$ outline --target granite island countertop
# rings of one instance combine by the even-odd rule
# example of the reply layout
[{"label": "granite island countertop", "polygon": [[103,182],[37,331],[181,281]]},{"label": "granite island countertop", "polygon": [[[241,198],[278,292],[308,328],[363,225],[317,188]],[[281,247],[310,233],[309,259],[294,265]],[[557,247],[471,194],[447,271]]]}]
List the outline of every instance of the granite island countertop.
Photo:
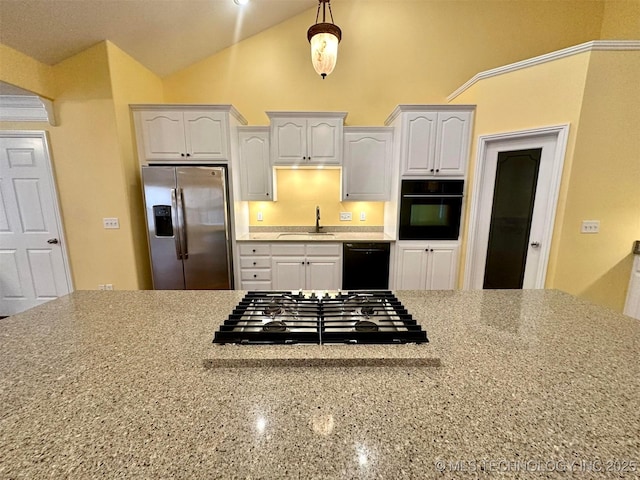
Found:
[{"label": "granite island countertop", "polygon": [[[573,474],[585,478],[637,478],[640,456],[640,322],[557,291],[399,291],[394,293],[427,331],[431,342],[424,346],[423,356],[438,362],[394,365],[339,363],[339,350],[332,363],[260,364],[259,346],[212,345],[212,334],[245,293],[240,291],[80,291],[0,322],[0,478],[318,478],[482,478],[499,475],[520,478],[569,478]],[[218,362],[224,349],[241,349],[235,368]],[[387,346],[370,356],[383,359],[397,356],[397,346]]]}]

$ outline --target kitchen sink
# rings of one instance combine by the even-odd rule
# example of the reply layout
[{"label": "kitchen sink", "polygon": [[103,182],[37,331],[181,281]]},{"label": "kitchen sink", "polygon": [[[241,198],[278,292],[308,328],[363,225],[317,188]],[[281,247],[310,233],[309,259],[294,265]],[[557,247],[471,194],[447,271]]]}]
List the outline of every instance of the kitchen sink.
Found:
[{"label": "kitchen sink", "polygon": [[286,233],[282,233],[278,234],[278,239],[301,240],[316,239],[321,239],[336,236],[332,233],[326,233],[322,232],[318,233],[312,232],[288,232]]}]

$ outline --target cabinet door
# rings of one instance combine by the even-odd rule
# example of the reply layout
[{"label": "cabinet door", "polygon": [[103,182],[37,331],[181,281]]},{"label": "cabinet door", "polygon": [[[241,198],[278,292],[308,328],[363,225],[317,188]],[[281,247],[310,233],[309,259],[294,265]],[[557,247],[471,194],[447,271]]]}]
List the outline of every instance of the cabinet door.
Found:
[{"label": "cabinet door", "polygon": [[272,272],[272,285],[275,290],[296,290],[305,288],[305,284],[306,260],[304,256],[300,257],[296,256],[273,256],[271,260]]},{"label": "cabinet door", "polygon": [[314,164],[331,164],[340,165],[342,158],[341,152],[342,144],[342,119],[317,119],[311,118],[307,120],[307,161]]},{"label": "cabinet door", "polygon": [[402,129],[403,133],[402,137],[402,175],[430,175],[434,173],[434,162],[436,135],[437,112],[411,112],[406,114],[403,120]]},{"label": "cabinet door", "polygon": [[429,250],[427,270],[426,289],[433,290],[450,290],[455,288],[457,268],[457,246],[431,246]]},{"label": "cabinet door", "polygon": [[273,157],[273,163],[277,165],[291,165],[306,162],[307,152],[306,120],[297,118],[273,118],[271,128],[271,137]]},{"label": "cabinet door", "polygon": [[311,256],[307,257],[306,272],[306,289],[315,290],[336,290],[342,288],[342,277],[340,257],[317,257]]},{"label": "cabinet door", "polygon": [[343,185],[343,200],[350,201],[388,201],[390,197],[392,149],[392,132],[369,132],[359,131],[357,132],[345,132],[344,138]]},{"label": "cabinet door", "polygon": [[155,111],[144,111],[140,113],[142,131],[144,154],[146,160],[183,160],[186,156],[187,151],[185,140],[183,113],[176,111]]},{"label": "cabinet door", "polygon": [[269,155],[269,134],[268,129],[249,129],[239,128],[238,136],[239,144],[240,181],[241,187],[241,199],[249,201],[265,201],[273,199],[272,178],[272,170]]},{"label": "cabinet door", "polygon": [[426,272],[427,256],[426,247],[398,247],[398,252],[396,285],[396,289],[403,290],[424,290],[426,287]]},{"label": "cabinet door", "polygon": [[185,136],[186,140],[187,156],[194,160],[229,160],[228,150],[226,116],[221,112],[195,111],[184,112]]},{"label": "cabinet door", "polygon": [[438,115],[438,123],[435,156],[435,173],[439,175],[460,176],[464,176],[466,171],[468,152],[470,120],[471,113],[467,112],[440,112]]}]

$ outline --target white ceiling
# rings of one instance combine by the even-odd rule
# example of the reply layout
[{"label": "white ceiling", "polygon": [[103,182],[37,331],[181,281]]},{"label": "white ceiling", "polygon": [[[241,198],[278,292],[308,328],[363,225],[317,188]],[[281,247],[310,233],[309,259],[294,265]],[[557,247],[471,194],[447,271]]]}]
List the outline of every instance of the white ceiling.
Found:
[{"label": "white ceiling", "polygon": [[[53,65],[107,38],[155,73],[162,77],[180,70],[225,48],[317,5],[317,0],[251,0],[248,5],[240,7],[231,0],[0,0],[0,42],[46,64]],[[315,15],[310,15],[309,26],[315,21]]]}]

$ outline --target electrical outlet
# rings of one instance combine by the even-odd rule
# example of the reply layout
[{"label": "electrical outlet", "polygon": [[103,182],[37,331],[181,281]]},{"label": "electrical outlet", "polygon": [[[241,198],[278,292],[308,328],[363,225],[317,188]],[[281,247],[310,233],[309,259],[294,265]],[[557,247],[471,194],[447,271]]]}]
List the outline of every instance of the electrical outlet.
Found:
[{"label": "electrical outlet", "polygon": [[105,290],[113,290],[113,284],[105,284]]},{"label": "electrical outlet", "polygon": [[119,223],[119,219],[115,217],[111,218],[103,218],[103,225],[105,229],[118,229],[120,228]]},{"label": "electrical outlet", "polygon": [[98,290],[105,290],[105,285],[103,284],[99,284],[98,286]]},{"label": "electrical outlet", "polygon": [[597,220],[584,220],[586,221],[582,221],[581,228],[581,233],[593,234],[598,233],[599,233],[600,222]]},{"label": "electrical outlet", "polygon": [[352,213],[350,212],[340,212],[340,221],[351,221],[352,219]]},{"label": "electrical outlet", "polygon": [[366,212],[360,212],[360,221],[365,221],[366,219]]},{"label": "electrical outlet", "polygon": [[263,212],[257,212],[257,221],[263,221]]}]

